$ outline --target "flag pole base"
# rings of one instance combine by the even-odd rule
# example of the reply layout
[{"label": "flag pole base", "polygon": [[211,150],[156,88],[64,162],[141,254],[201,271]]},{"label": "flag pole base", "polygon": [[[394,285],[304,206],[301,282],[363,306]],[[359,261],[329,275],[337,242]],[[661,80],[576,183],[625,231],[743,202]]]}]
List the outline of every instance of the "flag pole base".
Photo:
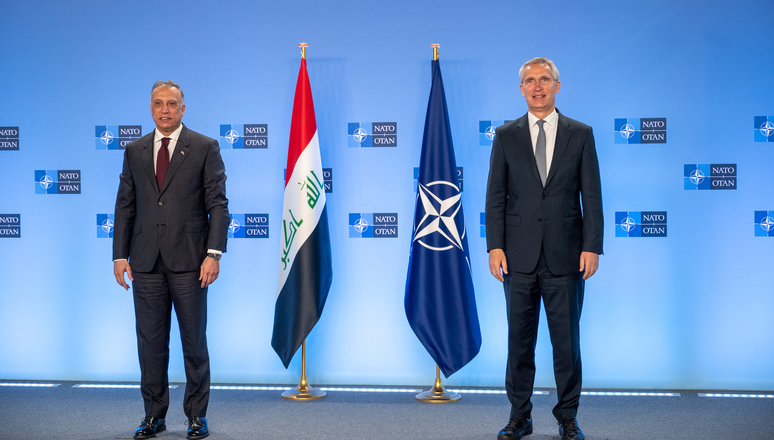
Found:
[{"label": "flag pole base", "polygon": [[436,377],[434,387],[416,395],[415,397],[418,401],[430,403],[439,403],[454,402],[460,400],[462,396],[460,394],[446,390],[441,382],[440,377]]},{"label": "flag pole base", "polygon": [[286,391],[280,395],[283,399],[303,401],[320,399],[326,397],[327,393],[324,391],[316,389],[309,385],[308,384],[305,377],[302,377],[299,385],[294,389]]}]

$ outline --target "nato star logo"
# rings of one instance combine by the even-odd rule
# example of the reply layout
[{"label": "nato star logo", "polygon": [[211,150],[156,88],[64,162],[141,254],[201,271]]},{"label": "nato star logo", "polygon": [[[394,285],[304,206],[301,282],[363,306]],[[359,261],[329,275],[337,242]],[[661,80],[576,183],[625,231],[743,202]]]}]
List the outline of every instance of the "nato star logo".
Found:
[{"label": "nato star logo", "polygon": [[106,130],[100,135],[100,139],[101,141],[105,146],[110,145],[113,141],[115,137],[110,131]]},{"label": "nato star logo", "polygon": [[632,217],[627,216],[620,224],[621,228],[628,233],[629,232],[630,232],[634,229],[637,224],[634,219],[630,218]]},{"label": "nato star logo", "polygon": [[689,179],[693,185],[698,185],[703,182],[706,176],[705,175],[701,170],[697,169],[693,171],[692,171],[689,177]]},{"label": "nato star logo", "polygon": [[232,145],[237,142],[240,136],[239,135],[236,130],[232,129],[230,129],[225,135],[224,137],[228,143]]},{"label": "nato star logo", "polygon": [[352,134],[353,138],[359,143],[361,143],[366,139],[368,135],[366,131],[366,130],[361,127],[358,127]]},{"label": "nato star logo", "polygon": [[232,235],[240,229],[241,225],[239,221],[235,218],[232,218],[230,223],[229,226],[229,231]]},{"label": "nato star logo", "polygon": [[107,234],[110,234],[113,230],[114,226],[114,222],[109,218],[107,218],[101,223],[101,227],[103,231]]},{"label": "nato star logo", "polygon": [[40,186],[44,189],[47,190],[53,185],[54,180],[47,174],[45,174],[39,181]]},{"label": "nato star logo", "polygon": [[626,123],[625,125],[620,128],[619,132],[624,138],[629,139],[636,133],[636,130],[634,126],[629,123]]},{"label": "nato star logo", "polygon": [[772,219],[772,217],[767,216],[760,224],[761,228],[767,232],[771,232],[774,227],[774,219]]},{"label": "nato star logo", "polygon": [[771,121],[767,121],[761,125],[759,129],[762,134],[766,137],[771,137],[774,132],[774,125]]},{"label": "nato star logo", "polygon": [[489,125],[491,126],[487,127],[484,133],[485,137],[490,141],[493,141],[495,137],[496,133],[495,127],[493,125]]},{"label": "nato star logo", "polygon": [[[455,248],[463,251],[463,240],[465,235],[464,218],[457,216],[461,209],[461,194],[459,188],[450,182],[442,181],[435,181],[425,185],[420,183],[418,195],[424,213],[415,230],[413,241],[417,242],[426,248],[435,251],[443,251]],[[437,185],[445,185],[454,189],[450,197],[443,198],[430,190]]]},{"label": "nato star logo", "polygon": [[367,221],[361,217],[359,219],[355,221],[354,225],[353,225],[356,231],[361,234],[366,230],[368,229],[369,225]]}]

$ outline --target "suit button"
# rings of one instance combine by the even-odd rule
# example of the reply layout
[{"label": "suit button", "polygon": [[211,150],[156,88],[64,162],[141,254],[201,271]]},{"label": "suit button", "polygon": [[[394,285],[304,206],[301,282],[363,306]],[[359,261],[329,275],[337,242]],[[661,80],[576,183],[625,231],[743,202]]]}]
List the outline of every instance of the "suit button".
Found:
[{"label": "suit button", "polygon": [[159,207],[160,206],[163,206],[164,203],[162,202],[158,202]]},{"label": "suit button", "polygon": [[545,196],[544,194],[542,197],[543,200],[546,200],[547,198],[546,194]]},{"label": "suit button", "polygon": [[538,218],[538,221],[541,222],[542,222],[543,219],[542,218]]}]

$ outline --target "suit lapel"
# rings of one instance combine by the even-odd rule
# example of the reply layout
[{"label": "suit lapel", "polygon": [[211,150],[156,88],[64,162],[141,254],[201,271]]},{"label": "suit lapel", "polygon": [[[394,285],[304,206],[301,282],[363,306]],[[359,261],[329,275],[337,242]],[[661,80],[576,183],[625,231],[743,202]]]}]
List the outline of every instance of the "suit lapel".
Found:
[{"label": "suit lapel", "polygon": [[142,147],[142,163],[147,176],[151,182],[151,186],[158,192],[158,184],[157,184],[154,166],[153,150],[155,134],[155,128],[151,133],[146,136],[146,139]]},{"label": "suit lapel", "polygon": [[552,163],[546,179],[546,186],[548,186],[556,172],[567,149],[571,137],[572,131],[566,119],[557,109],[558,116],[557,123],[557,129],[553,155],[552,158]]},{"label": "suit lapel", "polygon": [[189,138],[189,130],[184,125],[183,127],[171,157],[169,165],[161,191],[162,192],[166,189],[181,165],[189,154],[190,145]]},{"label": "suit lapel", "polygon": [[518,128],[516,135],[518,148],[529,168],[532,172],[536,180],[542,184],[535,160],[534,150],[533,149],[529,125],[529,120],[526,114],[521,118],[519,119],[517,124]]}]

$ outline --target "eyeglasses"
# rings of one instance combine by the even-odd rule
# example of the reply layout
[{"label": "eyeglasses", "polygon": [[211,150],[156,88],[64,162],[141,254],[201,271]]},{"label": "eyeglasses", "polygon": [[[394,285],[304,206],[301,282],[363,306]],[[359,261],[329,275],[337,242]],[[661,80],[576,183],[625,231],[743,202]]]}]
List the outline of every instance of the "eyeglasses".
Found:
[{"label": "eyeglasses", "polygon": [[542,86],[546,86],[551,84],[554,80],[553,78],[545,76],[536,79],[531,77],[526,79],[522,81],[522,84],[527,87],[534,87],[538,82]]}]

